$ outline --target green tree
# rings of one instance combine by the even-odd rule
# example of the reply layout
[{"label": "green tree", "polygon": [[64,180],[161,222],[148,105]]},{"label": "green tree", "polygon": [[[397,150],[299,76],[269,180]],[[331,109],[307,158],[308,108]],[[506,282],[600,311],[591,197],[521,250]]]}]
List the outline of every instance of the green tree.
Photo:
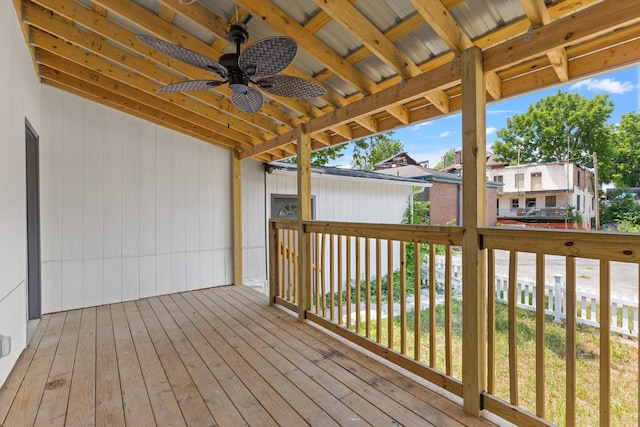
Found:
[{"label": "green tree", "polygon": [[613,179],[617,187],[635,187],[640,186],[640,113],[631,112],[622,116],[620,123],[616,130],[617,150],[616,156],[617,164],[615,173]]},{"label": "green tree", "polygon": [[[331,162],[336,160],[344,155],[343,151],[345,150],[347,146],[346,144],[331,146],[318,150],[311,152],[311,164],[315,166],[327,166]],[[297,163],[297,156],[295,156],[281,161],[288,163]]]},{"label": "green tree", "polygon": [[403,151],[404,147],[402,142],[396,139],[392,138],[394,132],[387,132],[362,139],[354,141],[352,165],[353,169],[368,170],[373,170],[373,165],[378,163]]},{"label": "green tree", "polygon": [[447,166],[453,165],[455,161],[455,157],[456,149],[454,148],[449,148],[451,149],[447,150],[443,157],[443,160],[439,162],[439,163],[435,165],[435,169],[440,170],[444,169]]},{"label": "green tree", "polygon": [[579,94],[559,91],[557,93],[546,97],[529,106],[526,112],[508,119],[506,128],[501,129],[497,132],[498,140],[492,145],[492,150],[500,160],[516,164],[519,160],[521,164],[546,162],[569,161],[582,164],[587,167],[593,167],[591,153],[597,152],[600,182],[610,182],[614,172],[613,155],[613,126],[606,123],[615,107],[607,95],[597,95],[590,100]]}]

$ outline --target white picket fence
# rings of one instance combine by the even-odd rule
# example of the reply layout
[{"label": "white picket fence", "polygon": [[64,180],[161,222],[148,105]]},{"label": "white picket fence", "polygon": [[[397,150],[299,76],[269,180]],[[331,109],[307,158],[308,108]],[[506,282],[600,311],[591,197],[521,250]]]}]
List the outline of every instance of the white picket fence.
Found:
[{"label": "white picket fence", "polygon": [[[638,300],[611,295],[611,331],[630,337],[638,338],[639,322],[639,305]],[[566,318],[565,304],[566,294],[566,288],[564,279],[562,275],[554,275],[553,283],[545,284],[546,307],[544,312],[553,317],[555,322],[560,322]],[[576,322],[596,327],[600,326],[596,313],[600,301],[599,294],[583,290],[577,290],[577,305],[580,311]],[[535,282],[518,279],[517,284],[517,308],[535,311],[536,307],[536,286]],[[496,301],[504,304],[508,303],[508,277],[496,275],[495,288]],[[462,276],[461,265],[452,265],[452,291],[458,294],[462,293]],[[437,262],[436,267],[436,277],[438,282],[444,282],[445,272],[444,262]]]}]

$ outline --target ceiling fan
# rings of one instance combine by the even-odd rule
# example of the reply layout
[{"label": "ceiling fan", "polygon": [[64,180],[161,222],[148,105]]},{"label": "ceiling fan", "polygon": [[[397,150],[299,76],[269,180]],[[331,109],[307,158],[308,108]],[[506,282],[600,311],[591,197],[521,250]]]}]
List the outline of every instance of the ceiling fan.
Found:
[{"label": "ceiling fan", "polygon": [[251,14],[241,22],[237,22],[231,26],[227,39],[237,44],[235,53],[224,54],[216,61],[186,48],[145,35],[136,35],[139,40],[156,49],[176,59],[217,74],[222,80],[189,80],[160,87],[159,92],[182,92],[213,88],[228,83],[232,91],[231,100],[236,107],[247,113],[256,113],[261,109],[264,102],[263,95],[249,84],[273,95],[295,98],[310,98],[326,95],[326,90],[321,86],[308,80],[294,76],[277,74],[288,66],[293,60],[297,52],[297,44],[292,38],[281,36],[271,37],[257,41],[241,51],[240,46],[248,40],[246,25],[251,18]]}]

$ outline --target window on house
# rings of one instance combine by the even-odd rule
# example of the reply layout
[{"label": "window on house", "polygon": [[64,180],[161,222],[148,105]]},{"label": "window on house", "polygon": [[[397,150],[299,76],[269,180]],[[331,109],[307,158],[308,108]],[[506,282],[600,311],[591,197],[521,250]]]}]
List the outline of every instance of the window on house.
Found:
[{"label": "window on house", "polygon": [[517,189],[523,189],[524,187],[524,174],[516,174],[515,177],[515,185]]},{"label": "window on house", "polygon": [[[297,195],[286,195],[278,194],[280,195],[271,194],[271,218],[290,219],[297,219],[298,211],[298,202]],[[312,219],[315,219],[315,196],[312,196],[311,207]]]},{"label": "window on house", "polygon": [[556,196],[546,196],[545,199],[545,207],[550,208],[552,208],[556,207]]},{"label": "window on house", "polygon": [[526,208],[535,208],[536,206],[536,198],[527,198],[525,202],[526,204]]},{"label": "window on house", "polygon": [[531,174],[531,190],[534,191],[538,191],[542,190],[542,176],[541,172],[536,172]]},{"label": "window on house", "polygon": [[581,171],[578,170],[577,173],[577,186],[580,186],[581,184]]},{"label": "window on house", "polygon": [[511,209],[514,210],[518,209],[519,207],[519,199],[511,199]]},{"label": "window on house", "polygon": [[504,183],[503,182],[503,175],[496,175],[498,176],[494,176],[494,182]]},{"label": "window on house", "polygon": [[576,202],[576,210],[579,211],[581,210],[581,199],[580,195],[577,195]]}]

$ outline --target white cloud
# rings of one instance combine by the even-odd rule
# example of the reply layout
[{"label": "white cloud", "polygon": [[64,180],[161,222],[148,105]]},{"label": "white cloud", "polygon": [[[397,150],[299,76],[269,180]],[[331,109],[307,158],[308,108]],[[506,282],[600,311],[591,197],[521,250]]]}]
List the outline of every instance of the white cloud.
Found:
[{"label": "white cloud", "polygon": [[427,121],[420,123],[416,124],[411,127],[411,130],[416,131],[423,127],[428,126],[433,124],[433,122],[431,121]]},{"label": "white cloud", "polygon": [[490,135],[496,132],[497,128],[491,126],[486,128],[486,135]]},{"label": "white cloud", "polygon": [[602,91],[614,94],[623,94],[634,89],[634,84],[628,81],[622,82],[608,78],[602,79],[589,79],[578,82],[570,86],[570,90],[579,90],[583,88],[592,91]]},{"label": "white cloud", "polygon": [[440,139],[441,138],[443,138],[448,136],[452,133],[449,131],[445,131],[439,134]]}]

